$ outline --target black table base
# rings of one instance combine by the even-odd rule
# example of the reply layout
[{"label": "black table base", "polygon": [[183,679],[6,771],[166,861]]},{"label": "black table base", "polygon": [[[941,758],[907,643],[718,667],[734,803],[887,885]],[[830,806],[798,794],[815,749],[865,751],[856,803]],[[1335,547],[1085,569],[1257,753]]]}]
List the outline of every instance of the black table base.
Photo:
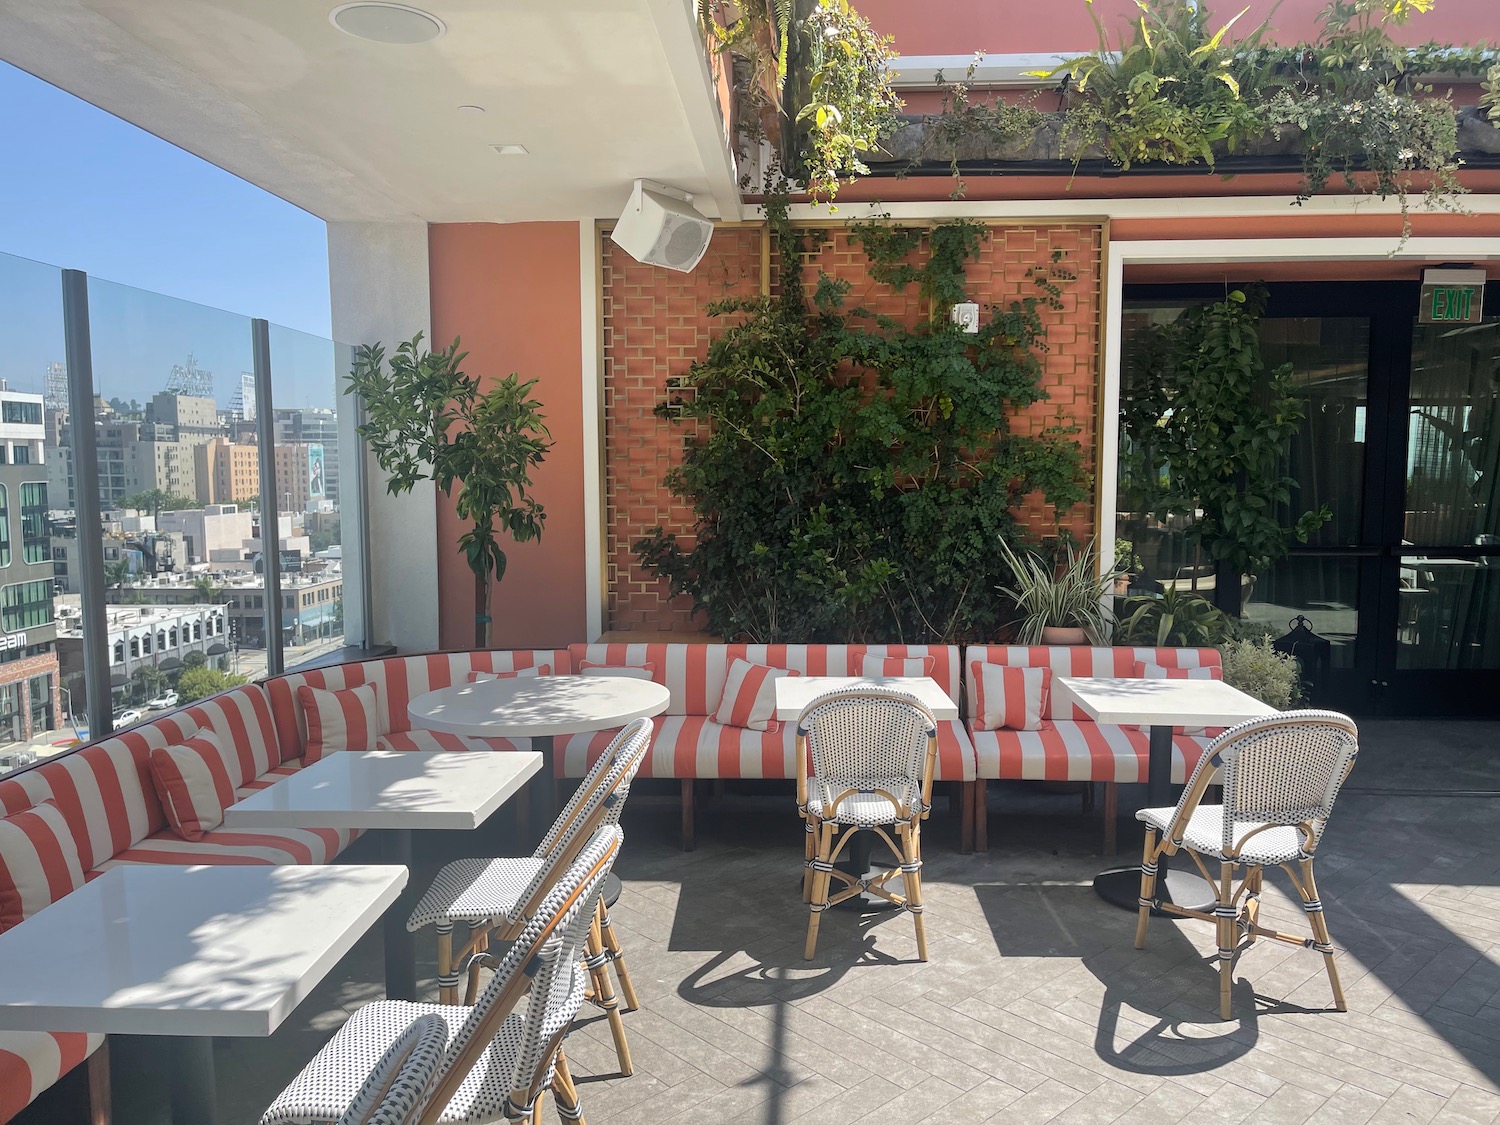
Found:
[{"label": "black table base", "polygon": [[166,1036],[110,1035],[111,1086],[111,1119],[114,1125],[222,1125],[217,1103],[217,1088],[212,1038],[200,1036]]},{"label": "black table base", "polygon": [[[1190,910],[1211,910],[1217,901],[1213,888],[1194,871],[1170,870],[1168,858],[1164,855],[1159,859],[1155,898]],[[1152,725],[1150,729],[1147,807],[1156,808],[1172,806],[1171,775],[1173,740],[1173,726]],[[1141,871],[1138,866],[1110,869],[1097,874],[1092,885],[1099,896],[1112,905],[1133,911],[1139,909]],[[1167,915],[1166,911],[1154,910],[1157,915]]]},{"label": "black table base", "polygon": [[408,882],[401,895],[386,911],[383,922],[386,994],[388,999],[417,1000],[415,949],[415,936],[407,927],[406,923],[419,898],[419,890],[413,886],[413,838],[411,829],[390,829],[380,832],[384,862],[405,867],[408,872]]}]

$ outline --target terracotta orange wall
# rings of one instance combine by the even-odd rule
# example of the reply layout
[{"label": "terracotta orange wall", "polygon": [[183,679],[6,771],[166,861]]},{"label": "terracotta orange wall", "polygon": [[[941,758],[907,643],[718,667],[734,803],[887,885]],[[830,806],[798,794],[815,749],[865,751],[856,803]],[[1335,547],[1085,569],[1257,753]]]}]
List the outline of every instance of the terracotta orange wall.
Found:
[{"label": "terracotta orange wall", "polygon": [[[495,647],[554,647],[586,639],[584,545],[579,235],[577,223],[548,223],[432,225],[429,229],[433,346],[444,346],[457,335],[469,354],[464,369],[489,381],[517,371],[523,379],[539,379],[534,393],[541,403],[555,445],[535,476],[534,496],[546,507],[546,521],[541,542],[509,546],[507,573],[492,599],[492,636]],[[473,577],[456,543],[466,524],[455,516],[451,502],[440,496],[438,517],[441,642],[445,650],[473,647]]]},{"label": "terracotta orange wall", "polygon": [[[858,0],[856,7],[879,32],[895,37],[897,50],[906,55],[970,55],[979,49],[991,54],[1042,52],[1082,52],[1096,47],[1097,38],[1085,0],[1055,0],[1041,5],[1028,0]],[[1397,40],[1413,44],[1425,42],[1474,43],[1495,38],[1497,22],[1495,0],[1438,0],[1431,12],[1415,17],[1404,27],[1394,29]],[[1211,4],[1214,29],[1248,4],[1249,9],[1235,26],[1235,32],[1247,31],[1270,17],[1276,42],[1308,41],[1315,33],[1317,13],[1326,6],[1323,0],[1226,0]],[[1111,34],[1140,14],[1134,0],[1095,0],[1093,8]]]}]

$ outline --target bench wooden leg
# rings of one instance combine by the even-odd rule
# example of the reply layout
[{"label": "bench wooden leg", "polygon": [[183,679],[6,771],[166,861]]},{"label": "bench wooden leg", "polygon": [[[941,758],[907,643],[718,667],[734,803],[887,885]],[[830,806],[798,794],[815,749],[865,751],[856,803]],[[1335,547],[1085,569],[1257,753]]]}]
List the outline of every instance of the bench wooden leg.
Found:
[{"label": "bench wooden leg", "polygon": [[1118,787],[1116,782],[1105,782],[1103,809],[1104,827],[1103,844],[1104,854],[1111,856],[1117,854]]},{"label": "bench wooden leg", "polygon": [[111,1097],[109,1067],[109,1043],[107,1039],[85,1062],[86,1069],[89,1125],[111,1125]]},{"label": "bench wooden leg", "polygon": [[960,851],[964,854],[970,854],[975,848],[975,827],[974,804],[972,789],[974,782],[957,782],[957,801],[960,811]]},{"label": "bench wooden leg", "polygon": [[695,832],[694,799],[695,779],[685,778],[681,780],[681,846],[683,851],[693,851],[696,845]]},{"label": "bench wooden leg", "polygon": [[972,783],[973,791],[975,850],[985,854],[988,850],[988,839],[987,826],[988,818],[987,795],[987,783],[985,779],[978,779]]}]

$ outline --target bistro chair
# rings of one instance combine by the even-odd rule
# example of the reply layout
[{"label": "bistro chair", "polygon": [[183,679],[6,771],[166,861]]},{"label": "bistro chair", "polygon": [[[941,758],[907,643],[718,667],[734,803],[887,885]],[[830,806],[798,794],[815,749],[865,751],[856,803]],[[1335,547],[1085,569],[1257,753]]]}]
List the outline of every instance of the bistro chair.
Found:
[{"label": "bistro chair", "polygon": [[[431,1090],[413,1122],[418,1125],[458,1122],[536,1121],[539,1100],[549,1087],[554,1094],[563,1123],[584,1122],[577,1090],[568,1071],[561,1044],[582,1003],[588,980],[579,958],[607,876],[618,853],[624,833],[615,825],[597,831],[544,899],[502,959],[474,1006],[459,1006],[382,1000],[362,1006],[278,1097],[261,1118],[261,1125],[323,1125],[340,1121],[415,1019],[434,1015],[445,1028],[444,1053]],[[486,957],[475,960],[471,973],[495,959]]]},{"label": "bistro chair", "polygon": [[[1136,947],[1143,949],[1151,910],[1216,922],[1221,1018],[1230,1019],[1233,964],[1242,938],[1247,946],[1262,937],[1306,947],[1322,953],[1337,1010],[1347,1011],[1324,912],[1313,873],[1314,854],[1340,789],[1358,753],[1357,728],[1350,718],[1330,711],[1293,711],[1244,722],[1220,734],[1205,749],[1176,807],[1141,809],[1135,816],[1147,825],[1143,855]],[[1312,938],[1261,927],[1258,915],[1264,867],[1281,866],[1290,877],[1308,917]],[[1185,850],[1215,893],[1213,912],[1189,909],[1156,899],[1158,860]],[[1206,805],[1201,802],[1210,783],[1222,785],[1222,804]],[[1206,861],[1217,861],[1216,873]],[[1243,869],[1238,887],[1234,875]]]},{"label": "bistro chair", "polygon": [[428,1014],[414,1020],[379,1061],[349,1107],[338,1120],[338,1125],[414,1125],[418,1114],[424,1106],[445,1055],[448,1037],[448,1026],[438,1015]]},{"label": "bistro chair", "polygon": [[[903,907],[913,915],[919,959],[928,960],[921,893],[920,823],[928,816],[937,750],[936,723],[930,710],[913,696],[883,688],[856,688],[828,693],[812,701],[798,717],[796,735],[798,810],[805,822],[804,901],[809,904],[810,914],[804,956],[814,958],[822,912],[865,891]],[[887,844],[899,866],[870,878],[848,875],[833,866],[860,831],[871,831]],[[886,885],[899,873],[903,893],[897,894]],[[844,885],[830,895],[831,879]]]},{"label": "bistro chair", "polygon": [[[649,746],[652,726],[648,718],[631,722],[613,738],[531,856],[461,859],[444,866],[407,921],[409,931],[434,925],[437,933],[439,1001],[455,1004],[464,963],[487,950],[493,930],[501,941],[513,939],[561,874],[567,871],[579,849],[599,828],[619,823],[631,783]],[[623,1076],[634,1072],[617,997],[609,976],[612,965],[628,1010],[636,1010],[638,1002],[618,938],[610,922],[606,903],[602,898],[586,939],[584,956],[591,980],[590,999],[606,1013]],[[468,926],[468,937],[455,958],[453,935],[455,922],[462,921]]]}]

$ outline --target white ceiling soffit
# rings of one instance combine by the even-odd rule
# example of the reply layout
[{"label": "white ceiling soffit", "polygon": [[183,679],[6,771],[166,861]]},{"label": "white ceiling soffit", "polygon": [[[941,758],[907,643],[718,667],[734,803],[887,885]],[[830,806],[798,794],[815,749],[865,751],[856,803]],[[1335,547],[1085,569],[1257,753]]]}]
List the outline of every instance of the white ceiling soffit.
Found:
[{"label": "white ceiling soffit", "polygon": [[[739,218],[734,169],[689,0],[416,0],[447,28],[430,44],[392,45],[351,37],[328,18],[339,0],[0,0],[0,57],[329,221],[517,221],[616,217],[640,176],[663,181],[694,193],[699,211]],[[491,145],[524,145],[526,156],[501,156]]]}]

